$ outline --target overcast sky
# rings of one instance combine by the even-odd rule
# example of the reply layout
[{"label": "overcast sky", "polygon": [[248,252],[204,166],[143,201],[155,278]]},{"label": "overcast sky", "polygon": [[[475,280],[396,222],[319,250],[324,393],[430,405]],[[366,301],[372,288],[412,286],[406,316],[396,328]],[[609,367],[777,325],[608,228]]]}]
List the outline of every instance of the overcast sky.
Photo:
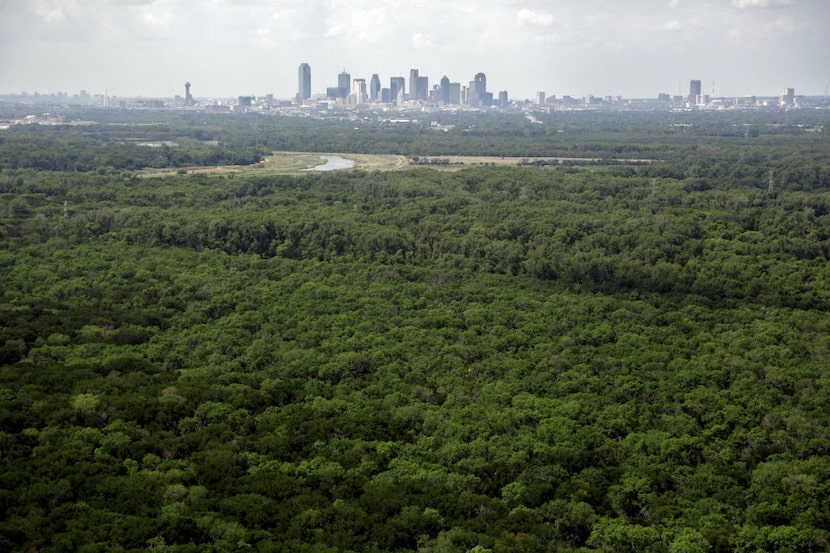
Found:
[{"label": "overcast sky", "polygon": [[391,76],[406,76],[413,67],[430,78],[430,87],[444,76],[466,85],[477,72],[485,72],[489,91],[507,90],[512,98],[532,98],[537,91],[579,97],[589,94],[652,98],[659,92],[688,94],[689,79],[701,79],[704,92],[721,96],[778,95],[784,87],[794,87],[799,95],[823,94],[830,83],[830,0],[410,0],[0,0],[0,93],[78,91],[119,96],[169,97],[184,93],[183,83],[190,80],[195,98],[274,94],[278,98],[292,97],[297,91],[297,66],[303,62],[310,63],[315,94],[336,85],[336,74],[345,68],[356,79],[378,73],[385,88]]}]

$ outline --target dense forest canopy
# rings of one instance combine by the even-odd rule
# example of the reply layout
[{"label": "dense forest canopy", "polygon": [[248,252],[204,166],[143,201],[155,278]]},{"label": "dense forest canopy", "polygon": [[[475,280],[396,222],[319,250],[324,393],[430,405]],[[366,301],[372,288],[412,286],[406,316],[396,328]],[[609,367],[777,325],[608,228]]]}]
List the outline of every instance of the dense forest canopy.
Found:
[{"label": "dense forest canopy", "polygon": [[[95,125],[12,127],[0,136],[0,551],[22,551],[493,551],[819,552],[830,548],[830,150],[825,112],[702,114],[537,114],[539,125],[515,115],[429,115],[454,129],[436,133],[429,125],[249,116],[106,112]],[[655,163],[582,167],[476,167],[458,171],[342,172],[288,176],[248,173],[137,178],[135,170],[148,167],[248,162],[275,149],[420,155],[588,156],[611,160],[649,158]],[[166,149],[139,146],[140,141],[173,141]]]}]

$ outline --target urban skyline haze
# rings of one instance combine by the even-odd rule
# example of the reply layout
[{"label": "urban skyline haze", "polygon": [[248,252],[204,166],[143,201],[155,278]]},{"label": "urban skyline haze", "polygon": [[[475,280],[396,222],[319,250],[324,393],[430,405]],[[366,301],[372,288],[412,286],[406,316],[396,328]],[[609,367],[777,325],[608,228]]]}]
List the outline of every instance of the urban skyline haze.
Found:
[{"label": "urban skyline haze", "polygon": [[274,94],[277,98],[294,98],[297,92],[299,62],[312,66],[311,93],[323,94],[344,68],[355,78],[368,78],[377,73],[386,87],[390,77],[407,76],[414,66],[434,84],[443,76],[465,83],[483,71],[490,90],[508,90],[511,98],[534,98],[539,90],[551,95],[615,95],[647,99],[659,93],[688,94],[689,79],[701,79],[703,93],[721,96],[778,95],[784,87],[795,87],[801,95],[825,95],[830,76],[825,57],[830,50],[830,7],[825,0],[632,0],[624,2],[609,0],[538,0],[481,2],[376,0],[313,0],[303,3],[274,0],[218,0],[200,5],[177,0],[0,0],[0,47],[5,63],[0,75],[0,94],[22,92],[88,92],[122,96],[170,97],[180,93],[183,81],[191,82],[194,97]]}]

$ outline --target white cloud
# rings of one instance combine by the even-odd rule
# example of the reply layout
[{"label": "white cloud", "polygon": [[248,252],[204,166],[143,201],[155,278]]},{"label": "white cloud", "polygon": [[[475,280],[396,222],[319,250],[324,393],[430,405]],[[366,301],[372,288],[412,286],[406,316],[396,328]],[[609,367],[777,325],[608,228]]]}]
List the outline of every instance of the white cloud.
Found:
[{"label": "white cloud", "polygon": [[378,42],[382,39],[384,32],[385,17],[381,10],[377,9],[362,11],[357,11],[352,14],[351,20],[352,36],[357,40],[374,43]]},{"label": "white cloud", "polygon": [[799,30],[799,27],[793,19],[789,17],[780,17],[770,22],[766,27],[768,32],[775,33],[780,33],[787,34],[795,32]]},{"label": "white cloud", "polygon": [[554,16],[552,14],[544,13],[538,13],[526,8],[521,8],[517,14],[517,17],[520,23],[528,25],[547,26],[554,24],[555,20]]},{"label": "white cloud", "polygon": [[326,29],[325,36],[331,38],[337,37],[345,34],[347,30],[347,26],[344,24],[339,22],[333,24]]},{"label": "white cloud", "polygon": [[336,81],[336,73],[346,67],[357,78],[379,73],[383,81],[417,66],[433,80],[444,74],[454,81],[467,82],[478,70],[486,73],[493,89],[507,89],[518,98],[545,89],[550,93],[616,93],[647,96],[693,77],[728,82],[741,92],[758,92],[770,82],[777,91],[780,68],[800,66],[791,83],[800,88],[823,89],[830,24],[826,0],[520,0],[502,0],[485,4],[461,0],[214,0],[194,4],[192,0],[0,0],[0,51],[7,66],[0,74],[0,93],[11,90],[103,88],[138,94],[167,93],[188,78],[201,93],[232,95],[254,90],[288,97],[296,91],[296,67],[302,61],[312,64],[314,91],[321,92]]},{"label": "white cloud", "polygon": [[65,19],[66,15],[64,11],[58,3],[37,3],[35,9],[35,13],[44,20],[47,24],[61,21]]},{"label": "white cloud", "polygon": [[793,4],[793,0],[733,0],[732,4],[740,9],[751,8],[764,8],[779,5],[789,5]]},{"label": "white cloud", "polygon": [[434,44],[434,37],[430,35],[418,32],[413,35],[412,40],[412,46],[416,48],[431,48]]},{"label": "white cloud", "polygon": [[155,0],[109,0],[110,4],[115,5],[151,5]]}]

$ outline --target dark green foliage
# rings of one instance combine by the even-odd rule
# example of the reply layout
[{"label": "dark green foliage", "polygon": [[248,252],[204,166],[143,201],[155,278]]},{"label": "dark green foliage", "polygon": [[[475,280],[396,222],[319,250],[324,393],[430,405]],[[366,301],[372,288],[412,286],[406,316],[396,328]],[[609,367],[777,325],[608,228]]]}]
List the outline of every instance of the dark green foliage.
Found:
[{"label": "dark green foliage", "polygon": [[[726,146],[699,152],[703,138],[690,127],[663,128],[656,119],[640,133],[644,141],[658,131],[687,141],[694,160],[601,168],[476,168],[449,174],[426,169],[395,173],[346,173],[297,177],[184,175],[141,180],[130,175],[5,169],[0,174],[0,547],[9,551],[563,551],[824,551],[830,539],[830,379],[826,370],[830,347],[830,197],[825,187],[828,147],[824,134],[760,134],[744,160]],[[629,149],[639,142],[608,138],[635,131],[622,116],[602,123],[587,116],[584,143],[601,150]],[[471,133],[510,135],[511,120],[484,120]],[[778,146],[787,153],[773,163],[780,186],[767,191],[767,160]],[[800,169],[792,146],[806,144]],[[170,132],[196,132],[181,120]],[[260,120],[242,120],[240,136]]]}]

